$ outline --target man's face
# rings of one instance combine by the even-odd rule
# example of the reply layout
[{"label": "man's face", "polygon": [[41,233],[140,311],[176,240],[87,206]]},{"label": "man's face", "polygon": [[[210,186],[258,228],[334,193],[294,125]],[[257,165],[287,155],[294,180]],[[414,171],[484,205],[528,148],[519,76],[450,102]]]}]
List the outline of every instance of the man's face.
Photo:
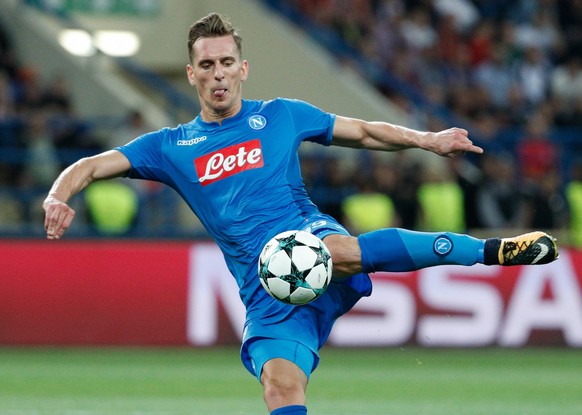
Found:
[{"label": "man's face", "polygon": [[201,107],[201,113],[203,120],[208,122],[221,120],[235,115],[241,109],[242,89],[242,82],[247,79],[248,67],[247,61],[241,59],[234,40],[231,36],[209,38],[200,38],[193,44],[194,54],[194,61],[186,67],[189,83],[197,88]]}]

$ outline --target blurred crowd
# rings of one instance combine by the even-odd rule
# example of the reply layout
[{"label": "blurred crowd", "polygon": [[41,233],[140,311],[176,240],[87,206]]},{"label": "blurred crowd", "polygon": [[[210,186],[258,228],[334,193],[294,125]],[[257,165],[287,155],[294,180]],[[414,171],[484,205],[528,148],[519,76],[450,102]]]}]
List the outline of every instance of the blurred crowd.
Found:
[{"label": "blurred crowd", "polygon": [[[26,229],[26,224],[39,228],[42,218],[41,202],[60,171],[77,159],[120,145],[145,132],[145,123],[140,111],[132,111],[116,120],[88,119],[77,115],[73,96],[65,73],[45,74],[40,66],[25,64],[19,60],[13,44],[13,34],[8,33],[2,26],[2,15],[0,11],[0,227],[12,229]],[[107,130],[110,134],[102,136],[103,125],[112,124]]]},{"label": "blurred crowd", "polygon": [[[485,156],[436,161],[413,152],[386,155],[369,153],[307,152],[303,158],[304,180],[315,202],[325,211],[346,222],[355,233],[383,226],[401,226],[413,229],[463,231],[469,229],[524,228],[578,230],[582,236],[582,36],[582,0],[270,0],[292,8],[313,26],[340,37],[346,48],[336,51],[338,61],[368,79],[400,109],[408,126],[424,130],[440,130],[454,125],[467,128],[475,142],[486,149]],[[90,121],[78,117],[65,75],[56,74],[51,78],[39,76],[39,68],[22,65],[16,57],[9,34],[2,30],[0,18],[0,224],[37,219],[30,206],[39,206],[38,198],[43,196],[60,170],[81,156],[114,147],[145,131],[140,111],[133,111],[114,129],[119,133],[105,140],[96,136]]]},{"label": "blurred crowd", "polygon": [[[497,130],[510,126],[521,126],[534,117],[546,125],[582,127],[582,0],[319,0],[280,0],[284,3],[293,3],[298,10],[319,26],[328,28],[338,33],[348,46],[361,52],[362,56],[380,68],[418,91],[432,104],[449,108],[455,116],[469,121],[483,139],[492,138]],[[367,64],[346,54],[344,63],[361,72]],[[407,100],[389,89],[384,92],[399,102]],[[402,103],[408,113],[415,110]]]},{"label": "blurred crowd", "polygon": [[[314,160],[307,161],[307,181],[326,210],[352,223],[355,231],[379,225],[398,225],[419,229],[517,228],[568,229],[576,219],[580,208],[573,188],[580,179],[582,155],[582,0],[279,0],[304,17],[312,27],[329,31],[342,39],[346,49],[336,50],[338,61],[370,80],[399,107],[412,127],[434,131],[454,126],[467,128],[475,142],[486,150],[486,155],[436,164],[429,160],[403,156],[393,157],[389,163],[373,155],[366,155],[352,163],[342,163],[332,157],[324,165]],[[384,213],[383,223],[370,223],[372,215],[365,215],[366,205],[375,207]],[[387,74],[397,82],[384,82],[378,72]]]},{"label": "blurred crowd", "polygon": [[0,13],[0,223],[7,224],[30,221],[35,214],[39,214],[38,202],[36,192],[46,191],[61,169],[69,161],[67,156],[74,157],[75,150],[92,151],[92,140],[86,138],[89,132],[88,125],[75,115],[74,107],[65,76],[56,73],[52,79],[41,78],[38,67],[27,66],[19,62],[12,43],[12,38],[3,28]]}]

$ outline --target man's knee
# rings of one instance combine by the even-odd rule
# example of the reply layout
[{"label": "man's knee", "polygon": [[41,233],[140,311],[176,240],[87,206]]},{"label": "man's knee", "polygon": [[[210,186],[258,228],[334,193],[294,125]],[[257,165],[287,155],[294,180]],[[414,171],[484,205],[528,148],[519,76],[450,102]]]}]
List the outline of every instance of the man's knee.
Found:
[{"label": "man's knee", "polygon": [[361,252],[358,240],[356,237],[338,234],[332,234],[324,237],[324,242],[330,251],[332,257],[334,276],[339,277],[343,277],[353,275],[362,272],[361,259]]},{"label": "man's knee", "polygon": [[270,411],[283,406],[292,405],[305,405],[305,392],[308,380],[307,377],[299,367],[290,361],[281,358],[277,358],[269,361],[264,365],[261,380],[264,390],[264,399]]}]

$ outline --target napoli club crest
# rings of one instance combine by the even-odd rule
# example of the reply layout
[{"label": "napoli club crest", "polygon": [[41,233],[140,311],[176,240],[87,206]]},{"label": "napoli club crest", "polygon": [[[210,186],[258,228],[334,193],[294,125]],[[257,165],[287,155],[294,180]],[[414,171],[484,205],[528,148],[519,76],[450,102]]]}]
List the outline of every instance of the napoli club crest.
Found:
[{"label": "napoli club crest", "polygon": [[257,114],[258,115],[254,115],[249,118],[248,123],[251,129],[256,130],[261,130],[266,127],[267,123],[267,121],[265,117]]},{"label": "napoli club crest", "polygon": [[440,235],[442,236],[437,237],[433,245],[433,249],[436,255],[443,257],[449,254],[453,249],[453,244],[450,238],[444,235]]}]

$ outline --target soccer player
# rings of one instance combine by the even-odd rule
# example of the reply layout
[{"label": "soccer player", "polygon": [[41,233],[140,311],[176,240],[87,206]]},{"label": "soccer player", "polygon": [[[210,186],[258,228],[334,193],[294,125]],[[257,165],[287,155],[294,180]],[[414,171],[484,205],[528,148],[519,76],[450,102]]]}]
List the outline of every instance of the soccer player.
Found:
[{"label": "soccer player", "polygon": [[[302,101],[281,98],[268,101],[242,99],[242,85],[249,73],[248,62],[242,58],[241,38],[230,22],[219,14],[212,13],[194,23],[190,28],[188,38],[189,63],[186,68],[188,81],[196,89],[201,106],[201,113],[190,123],[145,134],[125,145],[95,156],[81,159],[64,170],[56,180],[43,204],[47,239],[60,239],[71,224],[75,213],[67,204],[68,200],[95,180],[119,176],[163,182],[176,190],[200,219],[223,252],[228,267],[239,285],[241,298],[247,310],[241,353],[243,364],[263,384],[263,397],[271,415],[305,415],[307,381],[319,362],[318,350],[324,345],[335,320],[350,309],[361,297],[370,295],[372,288],[368,273],[379,271],[406,271],[446,264],[528,265],[549,263],[559,256],[554,238],[542,232],[535,232],[511,238],[483,240],[451,232],[424,233],[395,228],[381,229],[354,237],[333,218],[321,213],[308,197],[301,179],[297,150],[302,141],[308,140],[321,144],[386,151],[420,148],[448,158],[464,152],[482,153],[482,149],[472,143],[466,130],[453,128],[438,132],[422,132],[383,122],[371,122],[328,113]],[[304,306],[287,305],[271,298],[260,284],[257,274],[258,257],[265,243],[276,234],[291,229],[307,230],[323,240],[331,252],[334,268],[334,279],[322,297]]]}]

